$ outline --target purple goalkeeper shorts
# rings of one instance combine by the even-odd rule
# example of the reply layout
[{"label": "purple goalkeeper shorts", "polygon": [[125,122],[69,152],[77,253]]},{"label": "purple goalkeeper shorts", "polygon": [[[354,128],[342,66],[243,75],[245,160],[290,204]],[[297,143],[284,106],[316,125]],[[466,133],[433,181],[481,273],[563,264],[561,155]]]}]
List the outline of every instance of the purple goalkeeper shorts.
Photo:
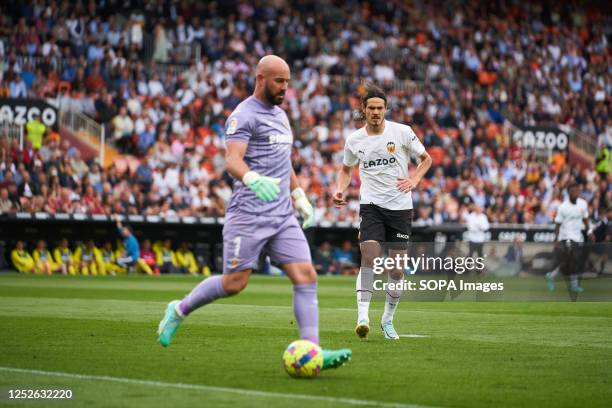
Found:
[{"label": "purple goalkeeper shorts", "polygon": [[224,274],[249,269],[254,269],[258,267],[260,254],[264,250],[271,258],[272,262],[279,264],[296,263],[311,263],[311,258],[309,246],[302,229],[295,216],[291,215],[284,217],[234,213],[227,214],[223,230],[223,260]]}]

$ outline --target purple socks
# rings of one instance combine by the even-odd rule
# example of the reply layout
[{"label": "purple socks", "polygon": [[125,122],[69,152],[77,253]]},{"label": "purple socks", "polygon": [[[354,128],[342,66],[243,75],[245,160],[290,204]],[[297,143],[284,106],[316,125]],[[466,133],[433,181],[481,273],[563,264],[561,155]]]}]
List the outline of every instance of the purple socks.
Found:
[{"label": "purple socks", "polygon": [[225,297],[227,296],[223,288],[222,281],[222,275],[215,275],[204,280],[197,286],[182,300],[178,306],[179,310],[183,316],[186,316],[193,311],[203,306],[212,302],[216,299]]},{"label": "purple socks", "polygon": [[294,291],[293,306],[295,316],[299,327],[301,339],[309,340],[319,345],[319,326],[318,311],[317,288],[317,283],[311,284],[302,284],[293,286]]},{"label": "purple socks", "polygon": [[[293,285],[294,292],[293,307],[295,316],[299,327],[301,339],[309,340],[319,345],[319,321],[318,314],[317,283]],[[186,316],[195,310],[218,299],[228,296],[223,289],[222,280],[222,275],[216,275],[204,280],[189,293],[178,305],[178,309],[181,315]]]}]

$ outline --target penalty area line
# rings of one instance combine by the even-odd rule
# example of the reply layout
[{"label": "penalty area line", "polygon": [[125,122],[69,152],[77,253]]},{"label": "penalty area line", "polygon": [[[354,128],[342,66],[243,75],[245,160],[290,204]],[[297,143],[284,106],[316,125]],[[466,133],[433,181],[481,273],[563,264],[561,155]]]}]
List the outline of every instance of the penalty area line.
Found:
[{"label": "penalty area line", "polygon": [[28,374],[84,380],[103,381],[127,384],[141,385],[162,388],[184,389],[233,394],[255,397],[286,399],[296,399],[337,403],[358,406],[374,406],[388,408],[432,408],[432,407],[420,405],[377,401],[337,397],[331,397],[300,394],[282,393],[236,388],[203,385],[197,384],[174,383],[118,377],[78,374],[64,372],[46,371],[39,370],[8,367],[0,367],[0,372],[7,372]]}]

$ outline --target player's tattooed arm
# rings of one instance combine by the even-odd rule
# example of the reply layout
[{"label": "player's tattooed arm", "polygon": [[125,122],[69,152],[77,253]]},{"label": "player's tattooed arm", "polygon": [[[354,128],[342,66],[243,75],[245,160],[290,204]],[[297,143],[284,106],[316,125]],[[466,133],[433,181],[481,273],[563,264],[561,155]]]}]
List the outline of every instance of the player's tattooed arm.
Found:
[{"label": "player's tattooed arm", "polygon": [[419,156],[420,162],[415,171],[414,174],[409,177],[405,178],[399,178],[397,184],[398,190],[405,193],[409,192],[416,188],[416,187],[423,177],[427,172],[431,166],[432,162],[431,156],[425,151]]},{"label": "player's tattooed arm", "polygon": [[344,193],[350,184],[352,167],[343,164],[338,176],[336,184],[336,191],[333,197],[335,207],[339,208],[347,204],[347,201],[345,200]]}]

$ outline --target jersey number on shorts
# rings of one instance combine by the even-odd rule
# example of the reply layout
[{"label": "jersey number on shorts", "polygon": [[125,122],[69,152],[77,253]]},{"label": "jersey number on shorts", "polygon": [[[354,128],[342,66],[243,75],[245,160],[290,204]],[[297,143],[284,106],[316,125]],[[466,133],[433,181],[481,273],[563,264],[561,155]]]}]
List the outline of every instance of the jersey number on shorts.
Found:
[{"label": "jersey number on shorts", "polygon": [[233,241],[235,246],[234,251],[234,256],[235,258],[239,258],[240,247],[241,241],[241,237],[239,236],[235,238],[234,239]]}]

